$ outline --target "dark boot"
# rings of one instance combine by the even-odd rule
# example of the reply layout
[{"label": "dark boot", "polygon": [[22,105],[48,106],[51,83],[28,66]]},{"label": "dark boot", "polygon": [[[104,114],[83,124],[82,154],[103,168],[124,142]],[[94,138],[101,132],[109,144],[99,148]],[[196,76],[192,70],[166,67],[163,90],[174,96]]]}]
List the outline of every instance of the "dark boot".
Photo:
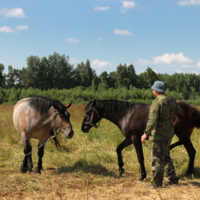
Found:
[{"label": "dark boot", "polygon": [[165,187],[166,186],[171,185],[178,184],[178,177],[175,178],[175,179],[168,181],[164,182]]}]

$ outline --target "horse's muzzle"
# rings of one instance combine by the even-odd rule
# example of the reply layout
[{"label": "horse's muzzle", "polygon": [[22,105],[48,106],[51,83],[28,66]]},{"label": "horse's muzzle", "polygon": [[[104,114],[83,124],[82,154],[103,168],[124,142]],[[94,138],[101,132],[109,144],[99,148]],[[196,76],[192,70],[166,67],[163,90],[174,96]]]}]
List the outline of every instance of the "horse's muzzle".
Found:
[{"label": "horse's muzzle", "polygon": [[[64,136],[68,139],[73,137],[74,133],[73,129],[71,127],[66,129],[63,131],[61,129],[61,132],[63,132]],[[67,132],[67,130],[68,130],[68,131]]]},{"label": "horse's muzzle", "polygon": [[88,125],[82,125],[81,129],[83,133],[84,132],[85,133],[89,132],[90,127],[89,129]]},{"label": "horse's muzzle", "polygon": [[74,131],[72,130],[68,133],[68,137],[66,138],[72,138],[74,134]]}]

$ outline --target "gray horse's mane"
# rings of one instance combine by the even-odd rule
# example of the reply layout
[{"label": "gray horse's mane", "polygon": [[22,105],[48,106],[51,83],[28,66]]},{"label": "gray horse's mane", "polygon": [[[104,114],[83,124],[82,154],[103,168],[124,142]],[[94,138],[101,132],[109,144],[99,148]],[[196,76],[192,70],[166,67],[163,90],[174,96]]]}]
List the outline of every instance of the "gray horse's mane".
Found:
[{"label": "gray horse's mane", "polygon": [[50,107],[54,106],[59,112],[64,113],[66,109],[66,108],[60,101],[56,99],[52,99],[44,97],[38,96],[34,96],[36,97],[31,97],[27,100],[29,105],[32,107],[38,112],[42,115],[46,114],[49,111]]}]

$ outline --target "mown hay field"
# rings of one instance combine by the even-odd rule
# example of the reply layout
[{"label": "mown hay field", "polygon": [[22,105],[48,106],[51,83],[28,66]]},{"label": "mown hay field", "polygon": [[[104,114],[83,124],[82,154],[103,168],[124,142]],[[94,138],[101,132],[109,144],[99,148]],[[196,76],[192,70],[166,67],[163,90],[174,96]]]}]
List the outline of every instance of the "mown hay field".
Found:
[{"label": "mown hay field", "polygon": [[[20,136],[13,127],[12,119],[13,105],[0,105],[0,195],[0,199],[11,200],[19,199],[28,200],[61,200],[92,200],[97,199],[105,200],[112,199],[116,200],[149,199],[192,199],[200,199],[200,130],[194,129],[192,136],[192,143],[197,151],[194,169],[194,174],[190,176],[184,176],[186,172],[188,164],[188,156],[184,146],[179,146],[172,150],[171,154],[176,170],[176,172],[180,180],[179,185],[175,186],[164,187],[156,189],[146,189],[150,183],[151,173],[151,142],[147,141],[143,147],[145,159],[145,164],[147,172],[147,178],[141,183],[137,183],[140,176],[140,168],[137,159],[136,153],[133,145],[123,150],[122,154],[124,161],[125,174],[119,179],[116,149],[117,145],[121,143],[124,138],[121,132],[115,125],[108,121],[103,119],[98,129],[92,128],[88,134],[81,131],[81,125],[84,114],[84,106],[80,106],[72,105],[69,110],[72,124],[75,134],[73,138],[68,140],[60,133],[58,138],[62,146],[57,150],[53,142],[48,142],[45,146],[45,151],[43,159],[43,169],[41,175],[36,175],[32,173],[23,174],[19,171],[23,158],[17,160],[6,162],[1,161],[12,159],[23,155],[23,145]],[[33,153],[33,159],[34,169],[36,168],[37,160],[37,151]],[[38,140],[30,140],[34,150],[37,146]],[[177,137],[173,137],[173,142],[177,141]]]}]

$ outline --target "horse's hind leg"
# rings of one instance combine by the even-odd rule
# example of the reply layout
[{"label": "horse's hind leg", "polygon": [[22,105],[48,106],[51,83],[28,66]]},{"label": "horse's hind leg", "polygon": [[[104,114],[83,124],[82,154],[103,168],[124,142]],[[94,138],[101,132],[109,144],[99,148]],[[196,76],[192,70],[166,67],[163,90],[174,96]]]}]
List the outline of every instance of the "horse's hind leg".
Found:
[{"label": "horse's hind leg", "polygon": [[[38,149],[38,162],[37,167],[35,173],[37,173],[41,174],[42,164],[42,158],[44,154],[44,145],[42,146]],[[39,142],[38,145],[38,147],[42,144]]]},{"label": "horse's hind leg", "polygon": [[26,155],[31,152],[31,146],[25,133],[24,132],[21,136],[24,146],[24,153],[26,156],[24,158],[23,163],[20,168],[20,170],[22,173],[26,173],[29,168],[28,167],[28,157],[30,161],[30,156],[32,155]]},{"label": "horse's hind leg", "polygon": [[171,150],[177,146],[184,144],[183,143],[180,139],[179,141],[170,145],[170,150]]},{"label": "horse's hind leg", "polygon": [[[28,155],[28,172],[32,172],[33,165],[32,158],[32,153]],[[28,141],[30,152],[32,151],[32,147],[29,141]]]},{"label": "horse's hind leg", "polygon": [[141,176],[138,182],[138,183],[144,180],[145,177],[146,179],[146,172],[144,164],[144,157],[143,153],[142,144],[140,140],[141,139],[135,140],[133,138],[133,144],[134,144],[137,155],[138,161],[140,165],[141,171]]},{"label": "horse's hind leg", "polygon": [[192,174],[193,170],[195,157],[196,153],[196,151],[193,146],[190,139],[191,138],[185,137],[185,139],[183,143],[183,144],[187,151],[189,156],[189,164],[188,169],[186,173],[187,174]]},{"label": "horse's hind leg", "polygon": [[116,150],[118,158],[118,163],[120,175],[119,173],[120,178],[123,174],[124,173],[124,169],[122,168],[124,164],[123,162],[122,155],[121,153],[123,149],[131,144],[132,144],[132,142],[130,138],[126,138],[121,144],[119,144]]}]

